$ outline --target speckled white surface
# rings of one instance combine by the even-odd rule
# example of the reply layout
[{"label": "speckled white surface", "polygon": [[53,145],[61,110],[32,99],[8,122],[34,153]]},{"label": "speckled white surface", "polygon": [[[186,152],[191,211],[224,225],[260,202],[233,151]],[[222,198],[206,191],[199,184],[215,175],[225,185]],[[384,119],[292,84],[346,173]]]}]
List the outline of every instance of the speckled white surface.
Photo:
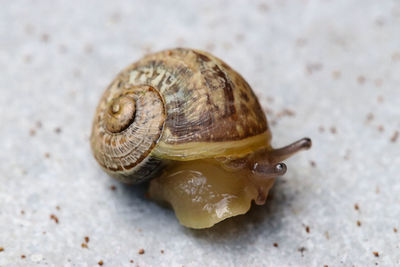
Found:
[{"label": "speckled white surface", "polygon": [[[1,0],[0,5],[0,246],[0,266],[96,266],[101,259],[105,266],[372,266],[400,266],[400,140],[390,140],[400,128],[400,2],[371,0],[235,1],[14,1]],[[145,199],[146,186],[130,187],[118,183],[103,173],[92,158],[88,141],[92,117],[100,95],[117,72],[146,53],[176,46],[185,46],[207,50],[222,58],[244,76],[258,95],[268,114],[274,138],[273,145],[281,146],[304,136],[310,136],[314,143],[312,150],[302,153],[287,161],[288,172],[273,188],[271,197],[265,206],[255,207],[246,215],[227,220],[208,230],[188,230],[178,224],[173,213]],[[90,238],[87,249],[81,246],[86,235]],[[52,213],[59,219],[58,224],[50,217]],[[142,248],[146,251],[142,256],[137,253]]]}]

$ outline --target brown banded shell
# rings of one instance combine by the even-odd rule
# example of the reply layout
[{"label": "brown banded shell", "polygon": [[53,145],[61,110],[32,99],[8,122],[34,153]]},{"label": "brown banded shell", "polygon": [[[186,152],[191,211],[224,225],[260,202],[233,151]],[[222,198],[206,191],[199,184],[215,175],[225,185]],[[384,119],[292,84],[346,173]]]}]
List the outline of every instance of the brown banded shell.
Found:
[{"label": "brown banded shell", "polygon": [[149,55],[123,70],[114,80],[104,94],[98,106],[92,132],[91,143],[96,160],[110,174],[127,182],[135,183],[143,180],[143,177],[130,177],[136,172],[150,162],[152,166],[161,164],[161,159],[188,160],[226,156],[236,157],[247,154],[258,148],[267,146],[270,138],[266,118],[258,101],[247,82],[224,62],[205,52],[188,49],[173,49]]}]

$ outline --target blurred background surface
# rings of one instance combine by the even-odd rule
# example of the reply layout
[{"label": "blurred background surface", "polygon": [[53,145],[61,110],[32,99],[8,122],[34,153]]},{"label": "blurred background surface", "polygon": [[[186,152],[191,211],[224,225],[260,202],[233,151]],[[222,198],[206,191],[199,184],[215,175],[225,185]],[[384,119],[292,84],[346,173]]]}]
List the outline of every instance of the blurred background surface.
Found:
[{"label": "blurred background surface", "polygon": [[[392,266],[400,264],[400,74],[400,2],[368,0],[238,1],[102,1],[2,1],[0,14],[0,266],[94,266],[101,262],[106,266],[370,266]],[[121,69],[148,53],[179,46],[206,50],[221,58],[244,76],[259,97],[267,115],[272,129],[274,146],[281,146],[304,136],[312,137],[313,148],[287,161],[288,173],[276,182],[266,206],[253,207],[249,213],[223,222],[208,230],[191,230],[180,226],[171,210],[162,208],[144,197],[146,186],[129,187],[116,182],[103,173],[92,157],[88,141],[95,108],[102,92]]]}]

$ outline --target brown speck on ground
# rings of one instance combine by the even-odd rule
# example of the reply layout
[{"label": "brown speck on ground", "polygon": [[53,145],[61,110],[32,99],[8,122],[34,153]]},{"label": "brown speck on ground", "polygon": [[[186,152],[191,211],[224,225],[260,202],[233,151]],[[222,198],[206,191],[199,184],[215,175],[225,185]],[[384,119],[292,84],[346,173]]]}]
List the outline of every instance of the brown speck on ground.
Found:
[{"label": "brown speck on ground", "polygon": [[337,80],[338,79],[341,77],[341,72],[339,71],[333,71],[332,74],[333,79]]},{"label": "brown speck on ground", "polygon": [[310,164],[312,167],[316,167],[316,162],[312,160],[311,159]]},{"label": "brown speck on ground", "polygon": [[34,29],[35,30],[33,26],[34,25],[28,24],[26,24],[24,28],[24,30],[26,34],[30,34],[34,33]]},{"label": "brown speck on ground", "polygon": [[379,195],[380,191],[379,185],[378,187],[377,185],[375,191],[377,195],[378,193]]},{"label": "brown speck on ground", "polygon": [[361,226],[361,222],[359,221],[357,221],[357,226],[360,227]]},{"label": "brown speck on ground", "polygon": [[360,84],[364,84],[366,80],[367,79],[363,76],[361,75],[357,77],[357,82]]},{"label": "brown speck on ground", "polygon": [[115,185],[111,185],[109,188],[111,189],[109,190],[115,191],[116,190],[116,186]]},{"label": "brown speck on ground", "polygon": [[88,248],[88,245],[86,243],[82,243],[81,246],[83,248]]},{"label": "brown speck on ground", "polygon": [[328,265],[324,265],[324,267],[328,267]]},{"label": "brown speck on ground", "polygon": [[383,125],[379,125],[377,128],[379,132],[383,132],[384,130],[384,126]]},{"label": "brown speck on ground", "polygon": [[241,33],[239,33],[235,35],[235,40],[239,42],[243,41],[245,39],[245,35]]},{"label": "brown speck on ground", "polygon": [[87,54],[91,54],[93,51],[93,46],[90,44],[86,44],[84,47],[84,52]]},{"label": "brown speck on ground", "polygon": [[359,206],[356,202],[356,204],[354,204],[354,208],[355,210],[359,210]]},{"label": "brown speck on ground", "polygon": [[307,42],[307,40],[303,38],[298,38],[296,41],[296,46],[301,47],[305,46]]},{"label": "brown speck on ground", "polygon": [[26,257],[23,253],[21,256],[21,259],[25,259]]},{"label": "brown speck on ground", "polygon": [[373,254],[375,257],[379,257],[379,252],[374,251]]},{"label": "brown speck on ground", "polygon": [[86,243],[89,243],[90,240],[88,236],[85,236],[84,239]]},{"label": "brown speck on ground", "polygon": [[206,45],[206,50],[211,51],[213,51],[215,48],[215,44],[211,42],[208,42]]},{"label": "brown speck on ground", "polygon": [[375,21],[376,26],[377,26],[381,27],[384,26],[385,22],[386,21],[382,18],[377,18]]},{"label": "brown speck on ground", "polygon": [[383,103],[384,99],[383,96],[378,96],[377,98],[377,102],[382,103]]},{"label": "brown speck on ground", "polygon": [[160,254],[164,254],[164,250],[159,251],[162,253]]},{"label": "brown speck on ground", "polygon": [[50,159],[50,153],[46,152],[44,155],[44,157],[48,159],[49,157]]},{"label": "brown speck on ground", "polygon": [[274,102],[274,98],[270,96],[269,95],[266,99],[268,103],[273,103]]},{"label": "brown speck on ground", "polygon": [[80,77],[81,77],[81,71],[78,69],[74,69],[73,72],[73,76],[77,78]]},{"label": "brown speck on ground", "polygon": [[115,24],[119,22],[120,22],[121,18],[121,14],[117,12],[114,12],[110,17],[110,21]]},{"label": "brown speck on ground", "polygon": [[20,211],[21,215],[24,215],[26,213],[24,212],[26,211],[22,210]]},{"label": "brown speck on ground", "polygon": [[311,75],[312,74],[317,71],[318,71],[322,70],[323,66],[321,63],[310,63],[306,65],[306,72]]},{"label": "brown speck on ground", "polygon": [[332,126],[330,129],[330,131],[332,134],[336,134],[337,132],[337,131],[336,127]]},{"label": "brown speck on ground", "polygon": [[34,136],[36,135],[36,130],[34,129],[30,129],[29,131],[29,135],[33,137]]},{"label": "brown speck on ground", "polygon": [[382,86],[383,82],[383,80],[379,78],[375,79],[374,82],[375,86],[380,87]]},{"label": "brown speck on ground", "polygon": [[146,252],[145,251],[144,249],[140,249],[138,252],[138,254],[142,255]]},{"label": "brown speck on ground", "polygon": [[398,229],[397,228],[393,228],[394,233],[397,233],[398,231]]},{"label": "brown speck on ground", "polygon": [[325,235],[326,239],[329,240],[330,238],[329,232],[327,231],[326,230]]},{"label": "brown speck on ground", "polygon": [[273,245],[274,247],[278,247],[279,246],[278,243],[274,243]]},{"label": "brown speck on ground", "polygon": [[310,227],[308,226],[306,226],[305,229],[307,233],[310,233]]},{"label": "brown speck on ground", "polygon": [[366,117],[366,122],[371,122],[374,118],[374,114],[372,113],[368,113]]},{"label": "brown speck on ground", "polygon": [[142,50],[145,51],[143,52],[147,54],[152,52],[153,48],[151,44],[145,44],[142,46]]},{"label": "brown speck on ground", "polygon": [[102,266],[104,264],[102,260],[101,259],[98,263],[98,265]]},{"label": "brown speck on ground", "polygon": [[54,222],[58,224],[59,222],[59,221],[58,217],[53,214],[51,214],[50,217],[50,219],[56,221]]},{"label": "brown speck on ground", "polygon": [[4,248],[2,247],[0,247],[0,252],[3,252],[4,250]]},{"label": "brown speck on ground", "polygon": [[63,130],[59,127],[56,127],[54,130],[54,131],[56,134],[60,134],[62,131]]},{"label": "brown speck on ground", "polygon": [[177,41],[175,41],[177,46],[181,46],[185,45],[186,41],[184,38],[180,37],[175,40]]},{"label": "brown speck on ground", "polygon": [[397,140],[399,136],[399,132],[397,131],[395,131],[390,140],[392,143],[395,143]]},{"label": "brown speck on ground", "polygon": [[258,6],[258,10],[264,13],[268,11],[269,10],[269,6],[268,5],[264,3],[260,3]]},{"label": "brown speck on ground", "polygon": [[60,206],[57,205],[56,208],[56,210],[60,210],[61,209]]},{"label": "brown speck on ground", "polygon": [[284,116],[288,116],[291,117],[295,116],[295,112],[289,109],[285,109],[283,110],[277,114],[278,119],[279,118]]},{"label": "brown speck on ground", "polygon": [[232,44],[228,42],[224,42],[222,46],[223,46],[224,49],[229,50],[232,48]]},{"label": "brown speck on ground", "polygon": [[35,125],[37,129],[38,127],[38,129],[42,128],[42,122],[41,121],[37,121]]},{"label": "brown speck on ground", "polygon": [[44,33],[45,34],[42,34],[40,38],[42,42],[47,43],[49,41],[50,37],[48,34]]},{"label": "brown speck on ground", "polygon": [[346,150],[346,152],[344,156],[345,161],[346,160],[349,160],[350,159],[351,151],[350,150]]},{"label": "brown speck on ground", "polygon": [[66,46],[62,44],[60,45],[59,45],[58,49],[60,54],[64,54],[67,53],[68,50]]},{"label": "brown speck on ground", "polygon": [[130,263],[134,263],[134,260],[130,260]]},{"label": "brown speck on ground", "polygon": [[32,57],[33,59],[32,55],[28,54],[26,55],[25,55],[23,59],[25,61],[23,62],[27,64],[32,62]]},{"label": "brown speck on ground", "polygon": [[318,129],[320,133],[323,133],[325,130],[326,129],[322,126],[318,126],[320,127]]},{"label": "brown speck on ground", "polygon": [[45,235],[46,233],[47,232],[43,231],[42,234]]},{"label": "brown speck on ground", "polygon": [[307,249],[305,247],[301,247],[297,250],[303,255],[301,256],[305,256],[303,254]]}]

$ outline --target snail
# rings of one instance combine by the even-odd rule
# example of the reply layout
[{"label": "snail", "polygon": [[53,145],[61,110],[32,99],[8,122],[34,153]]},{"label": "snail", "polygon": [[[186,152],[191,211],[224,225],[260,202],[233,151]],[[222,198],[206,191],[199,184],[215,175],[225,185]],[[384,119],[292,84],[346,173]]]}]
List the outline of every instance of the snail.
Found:
[{"label": "snail", "polygon": [[246,213],[254,200],[257,205],[263,205],[276,177],[286,173],[286,166],[282,161],[297,152],[311,147],[311,139],[304,138],[283,148],[273,149],[270,144],[271,134],[266,117],[255,94],[243,77],[221,60],[207,52],[191,49],[177,48],[148,55],[121,71],[105,91],[98,105],[93,123],[90,141],[94,157],[99,164],[108,174],[122,182],[134,184],[149,180],[149,195],[152,200],[171,205],[180,223],[189,228],[207,228],[229,217]]}]

